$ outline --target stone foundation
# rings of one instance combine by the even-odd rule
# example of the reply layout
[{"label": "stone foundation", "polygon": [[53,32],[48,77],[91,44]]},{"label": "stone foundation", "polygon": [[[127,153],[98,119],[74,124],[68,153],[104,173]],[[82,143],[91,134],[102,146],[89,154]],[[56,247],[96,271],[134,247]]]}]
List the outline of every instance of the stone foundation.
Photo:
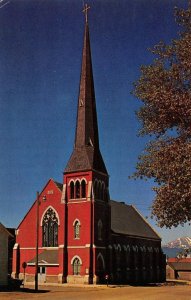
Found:
[{"label": "stone foundation", "polygon": [[95,275],[92,279],[89,275],[80,276],[82,275],[68,275],[67,278],[67,283],[74,284],[95,284],[97,283],[97,279]]}]

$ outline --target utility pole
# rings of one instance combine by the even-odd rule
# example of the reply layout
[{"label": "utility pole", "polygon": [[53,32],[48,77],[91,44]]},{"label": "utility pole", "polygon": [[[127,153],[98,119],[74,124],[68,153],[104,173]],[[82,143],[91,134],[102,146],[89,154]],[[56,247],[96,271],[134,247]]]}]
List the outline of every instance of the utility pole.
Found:
[{"label": "utility pole", "polygon": [[36,255],[35,272],[35,290],[37,293],[38,289],[38,255],[39,239],[39,204],[40,206],[39,197],[39,192],[37,192],[36,207]]}]

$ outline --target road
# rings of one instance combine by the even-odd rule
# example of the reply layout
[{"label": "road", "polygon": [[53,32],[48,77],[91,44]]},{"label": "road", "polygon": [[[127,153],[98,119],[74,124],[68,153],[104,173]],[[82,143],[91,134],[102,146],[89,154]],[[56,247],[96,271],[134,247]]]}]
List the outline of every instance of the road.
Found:
[{"label": "road", "polygon": [[160,285],[162,286],[141,287],[123,286],[121,287],[117,286],[113,286],[105,287],[107,286],[91,287],[68,287],[58,286],[60,287],[53,286],[39,287],[38,293],[35,293],[32,286],[25,288],[20,291],[14,292],[0,292],[0,300],[24,300],[22,299],[54,300],[103,300],[101,299],[108,300],[140,300],[176,300],[174,299],[182,300],[191,300],[191,285]]}]

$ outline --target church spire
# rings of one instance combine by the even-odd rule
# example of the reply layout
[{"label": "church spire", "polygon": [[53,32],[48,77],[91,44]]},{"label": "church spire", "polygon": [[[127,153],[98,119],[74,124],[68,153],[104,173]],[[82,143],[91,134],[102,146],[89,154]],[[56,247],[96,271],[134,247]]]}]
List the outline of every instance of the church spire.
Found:
[{"label": "church spire", "polygon": [[74,148],[73,152],[65,169],[65,173],[78,171],[89,170],[93,169],[101,172],[107,174],[107,171],[100,152],[99,147],[98,127],[97,122],[97,118],[95,97],[93,76],[91,55],[90,42],[88,21],[88,17],[87,15],[89,7],[86,5],[83,11],[85,14],[85,23],[84,40],[82,56],[81,76],[80,81],[78,104],[77,115],[76,130]]}]

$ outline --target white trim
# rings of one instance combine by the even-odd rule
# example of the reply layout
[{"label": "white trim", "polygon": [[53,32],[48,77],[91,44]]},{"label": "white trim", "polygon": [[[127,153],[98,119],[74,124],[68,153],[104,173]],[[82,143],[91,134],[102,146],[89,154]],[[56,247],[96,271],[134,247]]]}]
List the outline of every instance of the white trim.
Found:
[{"label": "white trim", "polygon": [[66,184],[63,184],[63,189],[61,197],[61,203],[65,203],[66,197]]},{"label": "white trim", "polygon": [[81,186],[81,180],[78,178],[77,177],[74,181],[74,187],[78,181]]},{"label": "white trim", "polygon": [[76,249],[81,248],[82,249],[86,248],[86,246],[67,246],[68,249]]},{"label": "white trim", "polygon": [[138,246],[137,245],[133,245],[132,248],[134,252],[138,252]]},{"label": "white trim", "polygon": [[[43,250],[57,250],[60,248],[58,247],[38,247],[38,249]],[[33,250],[37,248],[35,247],[22,247],[19,249],[24,250]],[[65,246],[63,245],[62,245],[63,247]]]},{"label": "white trim", "polygon": [[84,179],[85,182],[87,186],[87,182],[86,178],[82,177],[81,180],[81,184]]},{"label": "white trim", "polygon": [[104,189],[105,189],[105,182],[103,181],[102,180],[101,184]]},{"label": "white trim", "polygon": [[[89,181],[88,184],[88,189],[87,198],[90,199],[91,197],[92,185],[92,181]],[[94,198],[94,190],[93,193],[92,192],[93,195],[92,195],[93,197]]]},{"label": "white trim", "polygon": [[40,224],[41,227],[42,225],[44,216],[48,210],[50,208],[55,211],[56,215],[58,219],[58,225],[60,225],[60,220],[59,215],[57,211],[54,207],[50,205],[50,206],[47,207],[44,211],[41,217]]},{"label": "white trim", "polygon": [[73,178],[69,180],[71,181],[68,182],[68,186],[70,186],[71,182],[73,182],[75,186],[75,182]]},{"label": "white trim", "polygon": [[103,266],[103,270],[105,270],[105,261],[103,256],[99,251],[99,254],[97,256],[97,263],[100,256],[100,258],[101,258]]},{"label": "white trim", "polygon": [[81,223],[80,220],[76,218],[73,222],[73,226],[75,226],[75,223],[78,222],[81,227]]},{"label": "white trim", "polygon": [[78,180],[80,184],[81,184],[83,180],[84,180],[87,185],[87,181],[85,177],[80,178],[78,177],[75,179],[71,178],[69,182],[68,181],[68,185],[69,187],[72,181],[74,183],[74,187],[76,183]]},{"label": "white trim", "polygon": [[93,245],[93,248],[100,249],[106,249],[108,247],[103,246],[99,246]]},{"label": "white trim", "polygon": [[130,252],[131,249],[129,244],[128,243],[126,247],[128,252]]},{"label": "white trim", "polygon": [[117,251],[119,248],[120,253],[121,251],[121,245],[119,243],[117,246]]},{"label": "white trim", "polygon": [[116,244],[113,244],[114,249],[117,250],[118,248]]},{"label": "white trim", "polygon": [[[81,200],[81,199],[81,198],[77,198],[78,199],[79,199],[77,202],[76,199],[70,199],[70,202],[69,200],[67,204],[77,204],[85,202],[87,202],[87,200]],[[87,198],[82,198],[82,199],[85,199]],[[73,202],[73,200],[74,200],[74,201]]]},{"label": "white trim", "polygon": [[80,265],[82,265],[82,261],[80,257],[77,255],[75,255],[71,260],[71,264],[72,266],[74,261],[77,257],[79,259],[80,263]]},{"label": "white trim", "polygon": [[[19,245],[18,243],[15,243],[13,249],[18,249]],[[22,249],[21,247],[20,249]]]},{"label": "white trim", "polygon": [[[59,266],[59,264],[57,263],[42,263],[38,262],[38,265],[41,266]],[[27,263],[27,266],[36,266],[36,263]]]}]

